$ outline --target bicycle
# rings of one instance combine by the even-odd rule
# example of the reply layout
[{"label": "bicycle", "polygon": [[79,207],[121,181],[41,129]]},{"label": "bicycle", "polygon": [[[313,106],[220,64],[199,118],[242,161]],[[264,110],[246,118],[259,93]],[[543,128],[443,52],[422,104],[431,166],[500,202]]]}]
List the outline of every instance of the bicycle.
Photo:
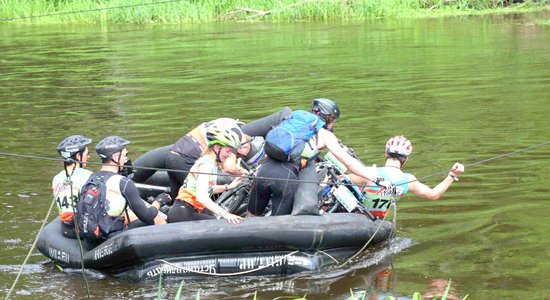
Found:
[{"label": "bicycle", "polygon": [[238,186],[233,189],[224,192],[217,198],[215,202],[223,208],[233,214],[243,217],[246,215],[247,208],[249,200],[252,181],[255,177],[259,164],[257,164],[250,166],[241,160],[240,165],[249,171],[248,175]]},{"label": "bicycle", "polygon": [[[328,213],[349,212],[356,212],[366,216],[373,221],[376,219],[362,204],[365,200],[365,196],[344,174],[347,168],[340,162],[329,152],[322,158],[319,157],[316,165],[319,179],[321,183],[318,195],[319,199],[319,210],[320,214]],[[347,147],[339,141],[340,145],[354,158],[358,159],[352,148]]]}]

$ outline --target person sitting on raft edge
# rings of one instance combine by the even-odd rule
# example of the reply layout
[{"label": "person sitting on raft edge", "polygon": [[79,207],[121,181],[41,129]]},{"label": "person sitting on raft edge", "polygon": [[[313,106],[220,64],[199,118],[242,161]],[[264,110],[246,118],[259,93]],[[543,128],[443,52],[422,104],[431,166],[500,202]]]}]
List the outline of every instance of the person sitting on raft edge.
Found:
[{"label": "person sitting on raft edge", "polygon": [[80,234],[84,239],[86,248],[91,249],[106,240],[125,230],[147,225],[162,224],[166,224],[166,221],[158,214],[159,208],[170,200],[167,194],[162,194],[157,197],[155,201],[150,205],[144,200],[140,198],[138,190],[133,181],[126,177],[119,174],[123,168],[128,159],[128,153],[127,146],[131,142],[118,136],[108,136],[102,140],[96,145],[95,149],[102,162],[101,170],[91,174],[88,181],[84,186],[81,192],[86,196],[86,185],[92,181],[97,182],[103,192],[98,193],[105,203],[106,215],[110,220],[110,228],[102,228],[100,222],[98,231],[93,238],[81,228],[81,222],[87,217],[82,208],[86,201],[80,198],[76,215],[79,223]]},{"label": "person sitting on raft edge", "polygon": [[226,211],[211,199],[211,195],[223,192],[230,189],[237,187],[241,181],[243,177],[236,177],[230,184],[220,185],[217,184],[217,176],[223,169],[223,163],[235,154],[241,145],[242,132],[239,127],[233,122],[217,122],[206,127],[206,138],[208,142],[208,148],[194,164],[191,168],[168,214],[168,223],[188,221],[215,219],[217,215],[233,224],[239,224],[243,218]]},{"label": "person sitting on raft edge", "polygon": [[64,169],[55,176],[52,181],[52,189],[56,205],[58,209],[61,222],[62,233],[64,237],[76,239],[76,233],[73,215],[76,210],[76,204],[82,187],[87,181],[92,171],[85,169],[89,156],[89,151],[88,146],[93,140],[81,135],[73,135],[64,139],[56,148],[60,155],[64,160]]},{"label": "person sitting on raft edge", "polygon": [[408,160],[412,152],[412,143],[403,135],[390,138],[387,142],[385,148],[385,157],[386,159],[384,167],[371,167],[375,172],[375,178],[383,178],[387,185],[393,187],[389,189],[376,185],[370,180],[352,174],[348,175],[352,182],[357,185],[366,185],[364,192],[366,198],[364,205],[374,217],[383,218],[387,215],[394,197],[399,197],[410,192],[421,198],[431,200],[437,200],[446,192],[453,182],[458,181],[458,176],[464,172],[464,165],[457,162],[453,165],[445,178],[436,186],[432,188],[422,183],[413,174],[402,172],[402,167]]}]

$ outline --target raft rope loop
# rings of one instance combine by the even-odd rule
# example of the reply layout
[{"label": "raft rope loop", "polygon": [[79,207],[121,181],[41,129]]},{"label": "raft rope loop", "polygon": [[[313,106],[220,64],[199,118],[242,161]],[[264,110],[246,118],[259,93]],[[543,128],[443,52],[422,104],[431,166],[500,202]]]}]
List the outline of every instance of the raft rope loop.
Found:
[{"label": "raft rope loop", "polygon": [[23,269],[26,264],[36,245],[41,232],[45,226],[46,223],[54,205],[57,197],[57,195],[53,198],[47,213],[36,236],[34,241],[27,254],[22,265],[21,265],[17,275],[12,285],[5,298],[5,300],[9,299],[9,298],[15,287],[19,279]]},{"label": "raft rope loop", "polygon": [[249,274],[258,271],[272,266],[282,261],[295,254],[301,252],[298,250],[292,252],[285,255],[279,259],[275,260],[267,265],[263,266],[253,269],[245,271],[230,273],[211,273],[194,270],[182,266],[178,266],[165,260],[161,259],[155,260],[173,267],[179,269],[192,273],[203,275],[216,276],[224,277],[225,276],[236,276]]},{"label": "raft rope loop", "polygon": [[[82,273],[86,288],[87,298],[89,300],[90,298],[90,292],[89,285],[84,269],[85,269],[84,264],[84,253],[82,245],[82,241],[79,234],[77,229],[78,227],[76,210],[74,205],[70,205],[72,206],[73,214],[73,224],[76,231],[77,241],[78,241],[80,257],[81,273]],[[71,198],[71,202],[73,198],[74,197],[73,192],[73,182],[71,178],[67,178],[70,184]],[[73,169],[73,173],[74,171],[76,169]]]},{"label": "raft rope loop", "polygon": [[325,255],[330,258],[337,264],[339,264],[339,261],[331,255],[328,253],[322,250],[315,250],[318,252],[324,255]]},{"label": "raft rope loop", "polygon": [[340,265],[342,266],[346,265],[359,255],[361,253],[364,251],[374,238],[379,230],[386,219],[387,217],[387,213],[382,220],[376,220],[380,222],[379,223],[376,229],[369,239],[360,250],[359,250],[353,255],[349,258],[343,263]]},{"label": "raft rope loop", "polygon": [[167,0],[165,1],[161,1],[145,3],[133,4],[117,6],[106,7],[102,7],[91,9],[81,10],[77,11],[59,12],[47,14],[28,16],[0,19],[0,22],[11,21],[38,18],[54,16],[66,15],[84,13],[100,11],[116,9],[120,9],[138,7],[143,6],[172,3],[187,1],[189,0]]}]

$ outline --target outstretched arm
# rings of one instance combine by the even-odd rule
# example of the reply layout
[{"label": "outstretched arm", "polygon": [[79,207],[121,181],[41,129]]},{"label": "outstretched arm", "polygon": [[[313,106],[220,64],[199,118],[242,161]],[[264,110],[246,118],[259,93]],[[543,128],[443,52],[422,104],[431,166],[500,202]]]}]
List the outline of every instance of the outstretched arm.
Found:
[{"label": "outstretched arm", "polygon": [[319,142],[318,143],[318,148],[321,149],[326,148],[341,162],[353,173],[358,176],[375,182],[375,170],[370,167],[366,167],[358,160],[354,158],[345,151],[340,145],[335,135],[331,132],[322,128],[318,133]]},{"label": "outstretched arm", "polygon": [[432,200],[436,200],[440,198],[446,191],[459,175],[464,172],[464,166],[457,162],[453,166],[447,177],[442,181],[435,187],[431,188],[417,180],[414,176],[410,179],[413,181],[409,183],[409,191],[418,196],[424,199]]}]

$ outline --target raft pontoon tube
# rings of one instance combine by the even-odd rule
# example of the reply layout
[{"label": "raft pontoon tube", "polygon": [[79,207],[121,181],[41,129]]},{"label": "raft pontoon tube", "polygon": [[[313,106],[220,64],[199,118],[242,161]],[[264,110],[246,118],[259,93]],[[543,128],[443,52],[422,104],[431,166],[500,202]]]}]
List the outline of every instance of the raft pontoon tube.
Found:
[{"label": "raft pontoon tube", "polygon": [[372,238],[371,245],[383,241],[390,237],[394,229],[392,222],[378,220],[373,222],[363,215],[351,213],[339,213],[317,216],[295,215],[247,218],[237,225],[230,224],[224,220],[214,220],[194,221],[142,227],[126,231],[106,241],[90,251],[85,251],[81,258],[77,239],[66,239],[61,233],[59,217],[47,225],[41,233],[37,246],[40,252],[62,267],[80,268],[82,261],[85,267],[116,276],[138,280],[157,277],[162,273],[169,276],[189,276],[239,273],[244,275],[289,274],[305,271],[314,271],[342,260],[352,255],[362,247]]}]

